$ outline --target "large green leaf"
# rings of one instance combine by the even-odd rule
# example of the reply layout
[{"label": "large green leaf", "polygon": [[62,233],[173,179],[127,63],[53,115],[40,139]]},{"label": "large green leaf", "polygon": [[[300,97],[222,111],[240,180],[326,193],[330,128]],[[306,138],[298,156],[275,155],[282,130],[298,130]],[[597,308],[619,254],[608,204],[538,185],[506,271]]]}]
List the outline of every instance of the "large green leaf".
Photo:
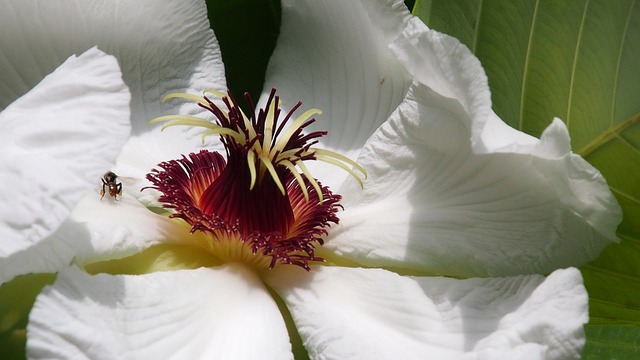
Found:
[{"label": "large green leaf", "polygon": [[640,341],[640,327],[602,326],[589,326],[586,330],[588,341],[585,349],[583,353],[583,360],[600,360],[605,359],[628,360],[635,360],[640,358],[640,349],[637,345]]},{"label": "large green leaf", "polygon": [[236,97],[240,98],[244,92],[249,92],[254,100],[258,98],[262,90],[267,63],[273,51],[279,33],[280,21],[280,0],[275,0],[206,0],[210,22],[220,46],[225,67],[228,88],[233,92]]},{"label": "large green leaf", "polygon": [[486,70],[492,92],[493,109],[505,121],[515,128],[536,136],[557,116],[566,122],[571,135],[573,151],[583,156],[603,173],[624,211],[624,220],[617,230],[622,243],[609,246],[597,260],[581,268],[590,297],[590,322],[587,328],[588,343],[584,356],[594,358],[601,354],[615,354],[621,358],[632,357],[639,352],[640,292],[640,2],[633,0],[576,0],[520,1],[418,0],[413,12],[432,28],[457,37],[477,55]]},{"label": "large green leaf", "polygon": [[24,359],[26,355],[26,328],[28,321],[28,316],[37,296],[45,285],[52,284],[55,279],[55,274],[30,274],[28,275],[18,276],[11,281],[0,286],[0,358],[5,359]]}]

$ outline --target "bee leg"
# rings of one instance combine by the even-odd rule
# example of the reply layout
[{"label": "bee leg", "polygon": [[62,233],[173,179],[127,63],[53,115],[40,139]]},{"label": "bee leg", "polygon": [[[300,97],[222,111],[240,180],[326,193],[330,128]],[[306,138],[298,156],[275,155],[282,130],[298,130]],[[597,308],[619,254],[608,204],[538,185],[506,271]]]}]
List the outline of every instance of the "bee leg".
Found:
[{"label": "bee leg", "polygon": [[[119,196],[122,197],[122,183],[118,183],[116,187],[117,191],[117,195],[121,195]],[[116,199],[117,201],[117,198]]]},{"label": "bee leg", "polygon": [[103,182],[102,189],[100,191],[101,198],[99,199],[102,200],[105,194],[105,185]]}]

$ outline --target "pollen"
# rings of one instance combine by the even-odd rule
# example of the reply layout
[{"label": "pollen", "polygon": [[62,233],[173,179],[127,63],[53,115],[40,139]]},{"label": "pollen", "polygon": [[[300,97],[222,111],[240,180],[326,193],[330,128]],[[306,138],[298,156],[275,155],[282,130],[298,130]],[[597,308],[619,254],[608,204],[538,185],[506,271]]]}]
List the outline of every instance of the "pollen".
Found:
[{"label": "pollen", "polygon": [[[249,95],[244,95],[251,112],[249,117],[244,114],[231,94],[208,90],[201,96],[189,94],[169,94],[164,99],[179,98],[195,101],[213,115],[213,121],[185,115],[170,115],[153,119],[150,123],[165,122],[163,128],[178,125],[205,127],[202,138],[217,134],[225,148],[226,156],[205,150],[159,164],[147,177],[162,194],[158,199],[165,208],[174,209],[171,217],[182,219],[190,225],[192,232],[201,231],[208,235],[206,244],[198,244],[222,259],[262,264],[271,268],[278,264],[294,264],[309,270],[309,262],[324,260],[314,255],[315,245],[321,245],[329,227],[339,222],[337,214],[341,207],[339,203],[341,196],[333,193],[311,174],[304,162],[320,161],[332,164],[349,173],[363,186],[367,174],[359,164],[340,154],[314,146],[327,131],[304,131],[316,120],[312,117],[322,113],[317,109],[311,109],[294,118],[294,114],[301,106],[301,101],[285,114],[275,90],[271,91],[264,108],[256,110]],[[211,95],[218,97],[224,105],[223,110],[210,99]]]}]

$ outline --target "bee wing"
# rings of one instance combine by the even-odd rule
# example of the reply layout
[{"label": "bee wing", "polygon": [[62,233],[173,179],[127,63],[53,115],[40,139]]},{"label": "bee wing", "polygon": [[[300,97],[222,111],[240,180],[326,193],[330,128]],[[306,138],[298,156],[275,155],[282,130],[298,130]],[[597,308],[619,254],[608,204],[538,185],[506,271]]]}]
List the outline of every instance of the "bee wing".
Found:
[{"label": "bee wing", "polygon": [[140,180],[133,177],[122,176],[118,176],[118,180],[122,183],[128,185],[132,185],[139,181]]}]

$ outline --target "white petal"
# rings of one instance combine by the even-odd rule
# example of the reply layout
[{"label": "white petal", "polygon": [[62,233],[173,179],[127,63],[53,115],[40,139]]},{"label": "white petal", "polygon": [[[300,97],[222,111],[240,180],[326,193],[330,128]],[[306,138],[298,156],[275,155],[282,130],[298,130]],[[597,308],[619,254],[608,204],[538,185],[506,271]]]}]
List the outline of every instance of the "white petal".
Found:
[{"label": "white petal", "polygon": [[588,321],[587,294],[577,269],[558,270],[547,278],[537,275],[502,278],[457,280],[448,278],[404,277],[384,270],[329,267],[316,267],[309,273],[295,269],[278,270],[267,279],[287,304],[306,347],[312,359],[521,359],[566,359],[579,358],[584,341],[583,324]]},{"label": "white petal", "polygon": [[75,208],[69,220],[63,224],[57,232],[52,235],[56,241],[70,245],[82,240],[89,245],[83,249],[75,247],[74,260],[80,264],[106,260],[117,259],[132,255],[158,244],[176,244],[191,245],[203,242],[202,238],[209,236],[200,232],[190,233],[191,227],[184,221],[177,219],[170,219],[167,213],[157,214],[146,207],[133,198],[124,196],[117,201],[100,200],[99,194],[90,194]]},{"label": "white petal", "polygon": [[[319,130],[327,130],[330,134],[321,140],[321,145],[355,159],[365,141],[399,104],[410,83],[409,77],[388,48],[388,44],[400,31],[411,15],[401,1],[364,2],[335,0],[329,1],[291,1],[282,1],[282,21],[279,39],[267,69],[264,91],[268,94],[271,88],[276,88],[285,108],[290,108],[300,100],[304,103],[299,113],[310,108],[317,108],[323,111],[322,115],[316,116],[317,121],[313,128]],[[316,162],[311,169],[314,174],[322,175],[320,180],[329,185],[340,184],[346,175],[330,166],[322,167]],[[332,173],[336,174],[336,178],[326,178]]]},{"label": "white petal", "polygon": [[105,2],[97,0],[71,2],[63,0],[46,1],[26,0],[22,1],[3,1],[0,16],[0,33],[12,35],[0,37],[0,46],[3,50],[0,71],[8,79],[0,84],[0,108],[24,93],[71,54],[81,52],[94,46],[116,56],[122,69],[124,80],[131,90],[132,96],[131,102],[133,133],[136,136],[153,132],[154,136],[148,138],[155,155],[145,163],[146,171],[162,160],[175,157],[200,145],[200,128],[190,132],[184,126],[168,129],[160,135],[159,125],[151,127],[146,122],[160,115],[183,113],[205,114],[196,104],[179,101],[160,102],[166,93],[187,91],[198,93],[207,88],[225,89],[224,68],[219,47],[208,22],[206,4],[200,0],[188,0],[176,2],[147,0],[133,1],[122,0]]},{"label": "white petal", "polygon": [[[156,214],[127,192],[116,201],[106,195],[102,200],[97,185],[94,190],[85,196],[72,211],[69,218],[65,221],[49,236],[23,250],[14,252],[3,258],[0,264],[0,283],[24,273],[53,273],[66,267],[71,263],[84,264],[107,260],[118,259],[132,255],[158,244],[182,244],[191,245],[200,241],[203,234],[199,233],[189,234],[190,227],[182,221],[170,218],[165,214]],[[129,185],[124,183],[123,188],[128,189]]]},{"label": "white petal", "polygon": [[54,285],[46,288],[39,296],[30,315],[27,348],[29,359],[57,358],[76,359],[281,359],[292,358],[288,334],[277,306],[259,279],[252,273],[239,266],[228,266],[214,269],[204,268],[171,272],[164,272],[138,276],[88,275],[75,267],[62,272]]},{"label": "white petal", "polygon": [[540,140],[510,127],[501,120],[490,108],[490,95],[485,74],[478,59],[463,45],[456,38],[431,30],[418,18],[412,18],[400,35],[390,46],[394,53],[414,78],[414,80],[426,85],[442,96],[456,99],[469,116],[468,126],[472,131],[471,140],[474,152],[479,153],[499,152],[532,154],[545,158],[559,158],[569,154],[571,148],[568,132],[559,119],[555,119],[542,136]]},{"label": "white petal", "polygon": [[556,122],[538,143],[533,144],[531,153],[492,153],[476,154],[472,150],[469,116],[457,100],[446,98],[418,83],[408,94],[406,100],[366,145],[358,161],[370,174],[363,191],[352,180],[337,192],[343,195],[344,212],[340,214],[340,225],[332,230],[325,247],[367,266],[391,266],[457,276],[495,276],[528,273],[548,273],[557,268],[578,265],[595,258],[606,245],[615,240],[615,228],[620,219],[620,211],[603,178],[594,168],[572,155],[560,157],[546,156],[558,151],[562,146],[545,147],[549,139],[563,133]]},{"label": "white petal", "polygon": [[131,197],[122,197],[117,202],[106,198],[101,200],[97,193],[87,195],[74,210],[71,217],[53,236],[55,241],[70,245],[74,243],[83,242],[89,246],[83,250],[77,247],[74,253],[75,261],[80,264],[125,257],[141,251],[151,246],[163,243],[176,243],[193,236],[189,234],[190,227],[183,222],[175,219],[169,219],[168,215],[160,215],[153,212]]},{"label": "white petal", "polygon": [[[0,198],[3,204],[0,208],[0,257],[4,259],[11,255],[29,248],[53,232],[68,215],[77,202],[91,189],[99,186],[101,176],[114,162],[130,131],[129,115],[129,104],[130,96],[115,59],[96,49],[92,49],[78,57],[72,57],[31,91],[0,113],[0,152],[2,156],[0,160]],[[7,280],[3,268],[1,281]],[[24,273],[30,270],[25,268],[18,270]]]},{"label": "white petal", "polygon": [[[484,126],[491,111],[491,96],[487,83],[487,78],[479,61],[466,47],[453,37],[431,30],[418,18],[414,17],[410,20],[402,33],[390,46],[394,53],[417,82],[426,85],[442,96],[458,100],[460,106],[468,115],[469,121],[466,125],[475,132],[479,132]],[[473,137],[473,147],[479,146]]]},{"label": "white petal", "polygon": [[530,152],[532,147],[539,143],[539,139],[525,133],[516,130],[505,123],[492,111],[482,129],[477,135],[480,139],[479,143],[484,147],[475,150],[480,153],[487,152]]}]

